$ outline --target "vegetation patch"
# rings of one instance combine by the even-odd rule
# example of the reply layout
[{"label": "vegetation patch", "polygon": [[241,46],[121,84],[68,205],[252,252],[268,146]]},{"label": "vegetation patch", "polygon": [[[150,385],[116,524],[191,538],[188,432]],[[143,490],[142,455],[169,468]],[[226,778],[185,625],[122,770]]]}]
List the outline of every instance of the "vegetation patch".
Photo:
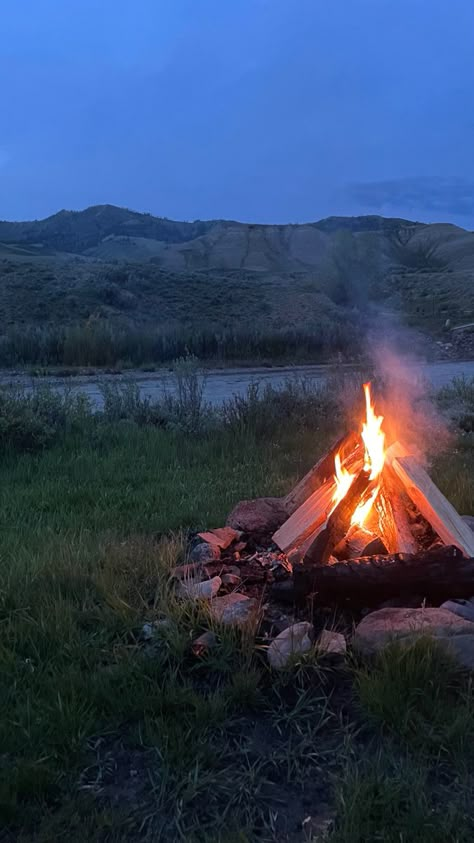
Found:
[{"label": "vegetation patch", "polygon": [[[284,493],[314,462],[344,420],[336,415],[329,394],[307,392],[293,384],[277,395],[252,393],[227,405],[218,419],[202,415],[198,426],[140,405],[129,396],[111,396],[103,413],[94,416],[75,404],[53,403],[50,394],[25,400],[25,420],[41,416],[56,432],[47,442],[4,440],[0,497],[0,797],[3,841],[163,841],[206,843],[397,841],[424,843],[472,840],[472,697],[470,684],[430,643],[420,642],[403,652],[395,648],[370,666],[335,667],[312,653],[296,659],[287,671],[271,671],[266,660],[266,642],[250,627],[241,631],[220,626],[202,604],[178,600],[168,578],[172,567],[185,561],[188,532],[221,524],[237,499]],[[464,512],[474,511],[469,434],[449,455],[453,473],[444,475],[444,490]],[[191,649],[194,639],[209,628],[216,635],[216,646],[198,658]],[[201,406],[192,382],[179,399],[182,408]],[[20,413],[21,399],[2,405],[4,415]],[[454,485],[459,475],[464,476],[464,492]],[[151,638],[144,634],[145,623],[154,629]]]}]

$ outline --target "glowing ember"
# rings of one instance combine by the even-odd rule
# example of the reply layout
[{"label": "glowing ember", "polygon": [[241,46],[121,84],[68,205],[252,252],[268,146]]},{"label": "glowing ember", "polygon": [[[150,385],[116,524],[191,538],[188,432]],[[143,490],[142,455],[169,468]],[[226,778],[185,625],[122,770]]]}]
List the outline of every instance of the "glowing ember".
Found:
[{"label": "glowing ember", "polygon": [[[370,384],[366,383],[364,389],[366,408],[366,418],[362,426],[362,438],[365,450],[364,465],[365,471],[370,472],[370,480],[375,481],[381,474],[385,458],[385,435],[381,429],[384,416],[376,416],[372,402],[371,404]],[[355,478],[355,474],[348,471],[342,466],[339,452],[335,458],[335,478],[336,487],[333,499],[333,509],[345,496]],[[371,510],[379,491],[379,484],[377,484],[366,501],[361,502],[354,512],[351,523],[362,527]]]}]

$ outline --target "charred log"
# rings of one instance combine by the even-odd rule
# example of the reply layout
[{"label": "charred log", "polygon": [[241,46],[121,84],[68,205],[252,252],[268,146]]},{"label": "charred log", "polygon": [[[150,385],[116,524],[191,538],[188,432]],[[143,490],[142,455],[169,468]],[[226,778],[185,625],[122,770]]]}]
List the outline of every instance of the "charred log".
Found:
[{"label": "charred log", "polygon": [[[440,546],[423,553],[365,557],[355,560],[337,562],[330,565],[297,566],[293,572],[293,598],[298,601],[310,595],[318,602],[348,602],[360,606],[374,605],[393,597],[398,597],[406,593],[416,593],[434,602],[451,597],[470,597],[474,592],[474,558],[465,558],[459,549],[453,546]],[[290,591],[287,586],[287,598]]]}]

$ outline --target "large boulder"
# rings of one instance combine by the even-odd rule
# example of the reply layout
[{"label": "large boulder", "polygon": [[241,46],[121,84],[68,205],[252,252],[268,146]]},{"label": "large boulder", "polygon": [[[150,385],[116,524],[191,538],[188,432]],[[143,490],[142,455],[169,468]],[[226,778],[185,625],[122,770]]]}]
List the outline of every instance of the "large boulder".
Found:
[{"label": "large boulder", "polygon": [[227,525],[249,535],[257,541],[264,541],[270,539],[275,531],[287,520],[288,514],[283,498],[269,497],[250,500],[245,500],[238,503],[227,518]]},{"label": "large boulder", "polygon": [[467,620],[443,608],[420,608],[416,609],[396,608],[384,608],[368,615],[360,622],[355,631],[353,642],[354,649],[365,656],[372,656],[382,651],[387,644],[396,641],[409,644],[421,635],[430,635],[446,647],[463,667],[474,670],[474,623]]}]

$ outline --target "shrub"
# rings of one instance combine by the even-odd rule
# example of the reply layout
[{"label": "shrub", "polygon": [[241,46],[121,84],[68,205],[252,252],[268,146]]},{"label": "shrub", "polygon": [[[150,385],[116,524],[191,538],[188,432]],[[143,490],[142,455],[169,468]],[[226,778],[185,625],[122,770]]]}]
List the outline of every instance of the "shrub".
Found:
[{"label": "shrub", "polygon": [[223,424],[232,430],[245,433],[252,432],[258,435],[270,432],[287,423],[295,429],[315,427],[321,419],[340,416],[336,399],[338,394],[325,385],[318,385],[310,378],[289,378],[278,388],[268,384],[263,387],[256,381],[250,384],[244,395],[235,395],[223,403],[221,413]]},{"label": "shrub", "polygon": [[102,418],[108,422],[115,422],[125,420],[133,421],[141,426],[146,424],[162,426],[165,422],[165,417],[162,405],[153,402],[147,397],[141,397],[138,384],[131,382],[109,384],[104,382],[100,385],[103,401]]},{"label": "shrub", "polygon": [[0,448],[11,448],[18,451],[36,451],[51,445],[62,434],[74,428],[82,428],[86,419],[91,416],[91,410],[88,399],[83,395],[72,396],[69,392],[59,393],[47,387],[34,388],[30,393],[8,391],[4,389],[0,390]]},{"label": "shrub", "polygon": [[209,404],[204,401],[205,375],[199,365],[198,359],[193,355],[188,354],[174,361],[172,369],[172,380],[173,392],[165,395],[165,407],[168,423],[172,426],[191,433],[196,433],[204,430],[215,416]]}]

